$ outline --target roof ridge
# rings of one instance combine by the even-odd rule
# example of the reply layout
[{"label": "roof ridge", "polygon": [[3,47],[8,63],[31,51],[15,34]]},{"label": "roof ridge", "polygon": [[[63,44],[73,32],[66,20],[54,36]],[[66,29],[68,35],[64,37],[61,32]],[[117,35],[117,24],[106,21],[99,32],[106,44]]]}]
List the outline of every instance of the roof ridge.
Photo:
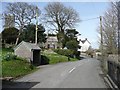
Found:
[{"label": "roof ridge", "polygon": [[89,40],[86,38],[83,40],[80,39],[80,40],[83,44],[87,41],[89,42],[88,43],[92,44],[88,41]]},{"label": "roof ridge", "polygon": [[26,48],[31,49],[40,49],[40,47],[34,43],[31,43],[23,41],[17,45],[14,49],[16,49],[23,43],[24,44]]}]

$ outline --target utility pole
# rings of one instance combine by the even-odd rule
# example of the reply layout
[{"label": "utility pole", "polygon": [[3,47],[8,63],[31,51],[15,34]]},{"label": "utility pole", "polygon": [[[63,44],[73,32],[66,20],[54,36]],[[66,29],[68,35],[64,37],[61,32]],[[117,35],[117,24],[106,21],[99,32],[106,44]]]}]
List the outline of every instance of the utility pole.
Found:
[{"label": "utility pole", "polygon": [[102,21],[102,16],[100,16],[100,28],[101,40],[101,66],[104,71],[107,71],[107,62],[104,58],[103,53],[104,55],[103,50],[103,34]]},{"label": "utility pole", "polygon": [[35,39],[35,43],[37,46],[37,38],[38,26],[38,8],[36,6],[36,26]]},{"label": "utility pole", "polygon": [[103,39],[102,26],[102,16],[100,16],[100,28],[101,40],[101,49],[102,59],[103,61]]}]

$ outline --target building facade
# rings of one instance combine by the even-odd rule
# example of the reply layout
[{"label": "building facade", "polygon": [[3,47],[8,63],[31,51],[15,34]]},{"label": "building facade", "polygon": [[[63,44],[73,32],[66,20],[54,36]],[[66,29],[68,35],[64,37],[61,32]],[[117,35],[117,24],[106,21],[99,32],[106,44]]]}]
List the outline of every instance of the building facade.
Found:
[{"label": "building facade", "polygon": [[86,52],[88,50],[91,45],[91,44],[86,37],[85,40],[81,40],[80,38],[79,43],[80,48],[81,47],[78,51],[82,52]]},{"label": "building facade", "polygon": [[50,49],[56,49],[60,46],[58,46],[58,41],[57,36],[48,36],[45,44],[45,48]]}]

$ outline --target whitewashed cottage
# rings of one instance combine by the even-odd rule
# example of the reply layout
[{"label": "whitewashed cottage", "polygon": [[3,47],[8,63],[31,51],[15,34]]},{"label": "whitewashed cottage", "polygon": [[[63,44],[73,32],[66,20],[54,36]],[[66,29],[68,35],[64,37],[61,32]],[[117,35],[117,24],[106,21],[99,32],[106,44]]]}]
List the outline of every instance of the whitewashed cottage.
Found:
[{"label": "whitewashed cottage", "polygon": [[91,45],[91,44],[86,37],[85,40],[81,40],[80,38],[79,42],[79,46],[82,48],[78,49],[78,51],[82,52],[86,52],[89,48]]}]

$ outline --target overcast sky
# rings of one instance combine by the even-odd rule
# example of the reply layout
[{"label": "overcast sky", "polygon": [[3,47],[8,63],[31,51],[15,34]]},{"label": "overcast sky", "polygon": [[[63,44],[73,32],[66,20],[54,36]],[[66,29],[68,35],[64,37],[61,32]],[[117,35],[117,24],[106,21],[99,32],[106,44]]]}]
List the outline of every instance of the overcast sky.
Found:
[{"label": "overcast sky", "polygon": [[[70,6],[74,8],[79,14],[81,20],[84,20],[82,21],[76,26],[77,32],[78,30],[81,35],[79,38],[84,39],[84,38],[88,38],[89,42],[91,42],[92,47],[94,48],[98,48],[98,37],[97,28],[99,24],[99,18],[96,17],[103,16],[105,11],[109,8],[109,3],[111,2],[105,2],[108,0],[101,0],[104,2],[100,2],[102,1],[100,0],[97,2],[93,2],[96,0],[86,0],[86,3],[85,0],[84,1],[82,0],[77,0],[79,1],[75,0],[78,2],[69,2],[73,0],[71,0],[68,2],[65,1],[67,0],[64,0],[63,4],[66,6]],[[44,11],[44,7],[49,3],[45,0],[44,1],[42,0],[38,0],[33,2],[30,0],[28,2],[28,3],[33,4],[38,6],[43,13]],[[12,1],[10,0],[6,0],[3,2],[3,0],[0,4],[0,13],[5,10],[6,3],[5,2],[5,1],[7,2]],[[0,31],[2,31],[2,23],[0,19]],[[93,19],[91,18],[96,18],[98,19]],[[57,0],[53,0],[51,1],[55,1]],[[88,20],[89,19],[91,19],[93,20]],[[13,1],[15,1],[15,0],[11,0]],[[48,0],[50,1],[52,0]],[[59,0],[61,1],[63,0]],[[88,21],[86,21],[87,19]]]}]

